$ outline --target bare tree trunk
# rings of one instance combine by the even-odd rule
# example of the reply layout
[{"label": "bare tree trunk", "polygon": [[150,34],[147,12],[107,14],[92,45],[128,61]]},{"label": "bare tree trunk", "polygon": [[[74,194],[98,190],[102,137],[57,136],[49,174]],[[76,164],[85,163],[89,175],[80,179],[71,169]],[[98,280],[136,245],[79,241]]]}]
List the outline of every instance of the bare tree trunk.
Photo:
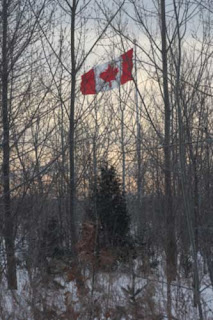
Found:
[{"label": "bare tree trunk", "polygon": [[72,4],[71,27],[71,64],[72,68],[71,75],[71,103],[70,108],[69,131],[69,140],[70,146],[69,150],[70,160],[70,223],[71,241],[71,245],[73,253],[75,254],[75,245],[77,241],[77,238],[75,222],[75,166],[75,154],[74,152],[75,148],[74,125],[75,125],[74,121],[75,99],[76,75],[76,71],[75,50],[75,24],[76,4],[76,0],[73,0]]},{"label": "bare tree trunk", "polygon": [[5,224],[5,238],[7,261],[7,273],[8,289],[17,289],[16,264],[15,258],[14,235],[14,228],[11,210],[10,183],[10,167],[9,162],[10,156],[9,133],[10,133],[9,126],[8,103],[8,52],[7,48],[8,30],[8,4],[7,0],[4,0],[2,8],[3,27],[2,48],[2,106],[3,128],[3,200],[4,204]]},{"label": "bare tree trunk", "polygon": [[[184,209],[186,217],[188,231],[191,245],[192,249],[194,270],[194,297],[195,307],[199,306],[198,307],[199,315],[200,320],[203,320],[203,315],[201,302],[200,295],[200,285],[198,268],[197,259],[197,251],[196,246],[195,233],[193,229],[192,221],[192,213],[191,215],[192,209],[190,203],[189,196],[187,193],[186,187],[187,183],[186,178],[186,168],[185,149],[183,133],[182,113],[181,109],[180,100],[180,82],[181,60],[182,57],[181,52],[181,40],[179,23],[177,10],[176,1],[174,0],[174,6],[177,26],[178,48],[178,57],[176,65],[176,84],[175,91],[178,115],[179,133],[179,152],[180,168],[180,172],[182,192],[183,201],[184,205]],[[196,167],[196,161],[193,163],[194,167],[194,175],[197,176]],[[199,181],[195,181],[195,188],[197,188],[196,184]]]},{"label": "bare tree trunk", "polygon": [[136,53],[137,48],[136,44],[136,40],[134,40],[135,46],[135,82],[136,86],[135,93],[136,115],[136,125],[137,131],[136,136],[136,140],[137,160],[137,204],[139,216],[141,216],[141,211],[142,185],[141,162],[141,130],[139,114],[138,94],[137,87],[138,87],[137,80],[137,51]]},{"label": "bare tree trunk", "polygon": [[171,111],[169,98],[168,81],[168,69],[167,54],[166,31],[166,23],[165,4],[165,0],[161,0],[161,28],[162,50],[163,78],[164,105],[165,113],[165,118],[164,123],[165,127],[164,152],[165,187],[165,209],[166,219],[167,237],[166,244],[167,266],[167,275],[170,280],[175,279],[176,275],[176,252],[175,229],[175,223],[172,199],[171,178],[171,160],[170,137],[170,133],[171,123],[170,119],[171,115]]}]

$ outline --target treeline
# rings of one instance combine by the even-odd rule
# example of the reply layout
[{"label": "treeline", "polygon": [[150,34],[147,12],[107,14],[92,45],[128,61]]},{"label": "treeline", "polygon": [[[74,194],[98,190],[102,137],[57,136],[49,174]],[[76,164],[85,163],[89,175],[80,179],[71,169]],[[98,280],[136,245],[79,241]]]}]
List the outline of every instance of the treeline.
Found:
[{"label": "treeline", "polygon": [[[98,1],[41,1],[3,0],[1,4],[0,39],[1,44],[0,63],[1,116],[0,129],[0,157],[2,172],[0,179],[1,231],[2,246],[7,262],[7,276],[9,288],[17,288],[16,267],[16,253],[22,240],[39,253],[46,245],[49,229],[57,230],[57,240],[62,248],[70,251],[77,260],[78,253],[76,249],[82,222],[90,219],[97,227],[101,221],[103,238],[114,229],[119,239],[111,238],[111,245],[117,245],[129,233],[131,240],[147,246],[148,255],[160,246],[166,254],[167,276],[169,283],[177,276],[177,261],[191,261],[194,277],[195,302],[202,318],[200,303],[200,283],[197,260],[200,253],[207,262],[209,273],[212,280],[212,219],[211,215],[213,203],[212,114],[212,31],[211,15],[213,10],[211,1],[163,1],[146,3],[136,0],[129,2],[113,0],[103,4]],[[80,76],[92,66],[120,55],[130,48],[134,49],[134,80],[116,90],[93,96],[83,96],[80,92]],[[113,171],[118,185],[114,191],[116,201],[111,200],[109,182],[105,181],[102,186],[100,181],[106,162]]]}]

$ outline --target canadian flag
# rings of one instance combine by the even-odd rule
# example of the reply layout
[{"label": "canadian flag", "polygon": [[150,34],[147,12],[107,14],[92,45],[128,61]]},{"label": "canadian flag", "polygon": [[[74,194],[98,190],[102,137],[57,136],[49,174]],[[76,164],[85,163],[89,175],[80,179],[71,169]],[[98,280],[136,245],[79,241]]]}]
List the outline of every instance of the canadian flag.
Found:
[{"label": "canadian flag", "polygon": [[111,90],[118,87],[123,84],[133,79],[132,75],[133,61],[133,48],[119,57],[114,59],[114,60],[101,65],[96,66],[90,70],[86,73],[82,75],[81,84],[81,91],[83,95],[94,94],[105,91]]}]

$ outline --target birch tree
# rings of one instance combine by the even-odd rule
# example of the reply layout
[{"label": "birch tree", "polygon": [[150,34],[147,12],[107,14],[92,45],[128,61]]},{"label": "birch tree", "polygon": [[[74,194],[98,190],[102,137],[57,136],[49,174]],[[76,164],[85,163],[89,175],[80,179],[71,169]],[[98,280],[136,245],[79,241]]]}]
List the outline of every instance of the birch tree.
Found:
[{"label": "birch tree", "polygon": [[[26,69],[24,65],[27,55],[26,53],[31,43],[35,41],[37,37],[37,28],[38,22],[41,18],[46,1],[40,2],[36,9],[37,15],[33,18],[29,3],[22,1],[17,1],[13,2],[6,0],[2,1],[2,8],[1,12],[2,16],[1,41],[2,44],[1,49],[1,100],[2,113],[3,135],[2,151],[3,153],[3,161],[2,165],[3,171],[3,192],[4,214],[4,232],[7,261],[7,272],[8,286],[11,290],[17,288],[15,252],[15,238],[14,219],[11,204],[11,135],[11,127],[13,123],[15,114],[17,115],[21,108],[13,114],[13,108],[15,99],[14,96],[15,95],[14,91],[18,83],[23,89],[22,76]],[[23,97],[25,93],[22,91]]]}]

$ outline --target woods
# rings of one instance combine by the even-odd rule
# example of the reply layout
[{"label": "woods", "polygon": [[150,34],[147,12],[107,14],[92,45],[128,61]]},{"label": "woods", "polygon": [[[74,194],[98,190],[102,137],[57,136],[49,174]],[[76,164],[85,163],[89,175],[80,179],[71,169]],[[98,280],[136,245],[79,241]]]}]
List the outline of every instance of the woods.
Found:
[{"label": "woods", "polygon": [[[22,319],[147,319],[211,319],[213,310],[212,292],[213,280],[212,230],[213,185],[212,48],[213,44],[212,27],[213,6],[211,1],[171,0],[167,1],[111,0],[107,2],[96,0],[2,0],[0,6],[0,163],[1,167],[0,184],[0,271],[1,291],[5,296],[0,304],[0,319],[7,319],[11,309],[11,319],[18,319],[18,313],[22,314]],[[88,77],[82,80],[89,70],[94,78],[93,89],[86,90]],[[23,282],[27,291],[32,293],[28,301],[23,291]],[[51,304],[49,294],[62,300]],[[118,300],[113,296],[117,292]]]}]

